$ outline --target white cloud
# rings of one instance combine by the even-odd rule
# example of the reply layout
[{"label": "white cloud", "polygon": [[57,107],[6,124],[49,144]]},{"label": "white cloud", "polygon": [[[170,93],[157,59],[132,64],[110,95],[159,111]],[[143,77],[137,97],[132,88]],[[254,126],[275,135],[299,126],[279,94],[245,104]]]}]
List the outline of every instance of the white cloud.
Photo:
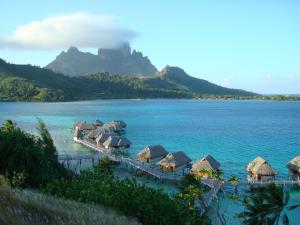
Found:
[{"label": "white cloud", "polygon": [[118,47],[121,43],[129,41],[138,36],[138,34],[133,30],[122,28],[116,24],[116,16],[94,14],[86,12],[79,12],[77,13],[61,15],[51,17],[38,21],[33,21],[24,25],[18,26],[11,35],[4,36],[0,37],[0,48],[21,49],[35,49],[42,50],[67,48],[71,46],[90,48],[111,48]]}]

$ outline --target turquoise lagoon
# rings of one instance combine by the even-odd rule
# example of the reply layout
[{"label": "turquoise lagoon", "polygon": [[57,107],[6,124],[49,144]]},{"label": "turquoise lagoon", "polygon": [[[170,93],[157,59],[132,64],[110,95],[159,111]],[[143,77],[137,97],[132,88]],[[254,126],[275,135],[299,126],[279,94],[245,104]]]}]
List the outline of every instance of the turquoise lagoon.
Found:
[{"label": "turquoise lagoon", "polygon": [[[134,143],[128,153],[133,157],[147,145],[156,144],[161,144],[170,151],[182,150],[194,161],[208,154],[213,155],[221,164],[226,177],[233,175],[245,180],[246,174],[244,167],[247,163],[259,155],[267,159],[278,171],[281,176],[288,176],[287,170],[285,166],[289,160],[300,153],[300,102],[254,101],[179,100],[178,100],[101,100],[95,101],[57,103],[0,103],[0,124],[8,119],[12,119],[23,129],[34,132],[37,125],[36,117],[43,119],[49,128],[59,152],[77,154],[90,151],[77,144],[73,143],[71,130],[73,123],[79,120],[93,121],[99,119],[104,122],[116,119],[122,119],[128,124],[125,135]],[[295,192],[293,201],[300,200],[299,193]],[[300,220],[299,211],[293,217]],[[231,211],[236,207],[231,207],[227,215],[232,215]],[[232,221],[228,224],[234,224],[238,221]]]}]

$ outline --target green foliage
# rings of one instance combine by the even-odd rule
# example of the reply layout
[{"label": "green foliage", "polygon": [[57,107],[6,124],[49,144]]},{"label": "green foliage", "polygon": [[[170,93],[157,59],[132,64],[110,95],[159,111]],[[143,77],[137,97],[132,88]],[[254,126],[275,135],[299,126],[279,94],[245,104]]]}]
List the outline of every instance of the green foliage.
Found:
[{"label": "green foliage", "polygon": [[199,185],[199,181],[196,178],[192,173],[187,173],[183,178],[181,182],[180,188],[182,191],[187,187],[191,185],[195,185],[195,186]]},{"label": "green foliage", "polygon": [[68,200],[62,199],[47,195],[34,191],[24,189],[22,190],[15,189],[12,191],[9,190],[9,196],[4,191],[1,184],[1,176],[0,178],[0,224],[27,225],[47,225],[51,224],[58,225],[83,225],[81,224],[90,225],[136,225],[140,224],[136,219],[127,217],[109,208],[93,204],[86,204]]},{"label": "green foliage", "polygon": [[161,79],[166,80],[181,86],[182,87],[187,89],[191,92],[199,94],[213,95],[226,97],[227,96],[233,97],[246,96],[255,96],[256,94],[242,90],[226,88],[215,84],[211,83],[208,81],[190,76],[189,75],[185,73],[185,71],[180,68],[176,67],[172,67],[167,66],[161,73]]},{"label": "green foliage", "polygon": [[55,147],[51,136],[45,124],[42,120],[38,118],[38,125],[37,129],[39,133],[44,151],[46,156],[50,162],[54,163],[58,161],[57,155],[57,151]]},{"label": "green foliage", "polygon": [[162,224],[164,225],[207,224],[207,220],[200,218],[197,213],[191,214],[190,210],[185,201],[172,198],[162,191],[139,184],[134,180],[130,179],[120,180],[100,170],[96,167],[93,172],[84,171],[78,176],[69,181],[59,180],[53,182],[47,185],[45,191],[58,196],[85,202],[92,202],[104,205],[110,207],[128,215],[137,217],[143,224],[156,225]]},{"label": "green foliage", "polygon": [[3,205],[5,208],[5,204],[2,203],[5,203],[7,201],[11,201],[11,194],[12,196],[11,190],[8,179],[2,175],[0,175],[0,196],[2,201],[0,201],[1,203],[0,205]]},{"label": "green foliage", "polygon": [[[50,134],[43,122],[39,120],[39,129],[40,137],[35,136],[25,132],[19,128],[11,121],[7,121],[0,130],[0,174],[5,174],[13,185],[19,187],[24,187],[43,188],[44,191],[62,197],[84,202],[96,203],[108,207],[112,208],[127,215],[136,217],[144,224],[166,224],[177,225],[209,224],[207,217],[199,217],[197,209],[192,204],[194,200],[202,195],[202,190],[195,185],[190,185],[183,189],[183,195],[178,197],[172,197],[162,191],[139,184],[134,180],[130,179],[120,180],[112,176],[112,164],[107,157],[102,158],[93,171],[83,171],[80,175],[74,176],[70,179],[63,179],[66,172],[57,161],[57,153]],[[1,185],[0,190],[4,190],[5,185]],[[51,215],[47,212],[46,218]],[[3,184],[2,180],[0,176],[0,183]]]},{"label": "green foliage", "polygon": [[122,98],[223,98],[227,99],[252,98],[256,95],[246,91],[224,88],[204,80],[189,76],[183,71],[178,71],[174,68],[159,76],[147,78],[140,78],[129,76],[124,76],[114,75],[107,73],[99,73],[91,75],[78,77],[70,77],[55,73],[50,70],[28,65],[16,65],[7,63],[0,59],[0,101],[69,101],[80,100]]},{"label": "green foliage", "polygon": [[240,180],[240,179],[234,176],[231,176],[228,180],[228,182],[232,183],[234,185],[235,189],[235,193],[237,193],[237,188],[239,184]]},{"label": "green foliage", "polygon": [[100,159],[98,164],[95,168],[95,169],[97,172],[98,173],[102,173],[106,174],[110,176],[112,176],[113,172],[113,169],[112,162],[110,161],[108,156],[105,156]]},{"label": "green foliage", "polygon": [[287,206],[289,201],[289,193],[285,191],[283,185],[277,186],[274,184],[270,184],[266,186],[253,187],[251,191],[242,201],[242,202],[245,207],[245,211],[237,215],[242,219],[243,224],[250,225],[254,224],[261,225],[275,225],[279,224],[280,219],[284,225],[288,225],[289,221],[286,212],[300,207],[300,205]]},{"label": "green foliage", "polygon": [[47,183],[51,180],[57,177],[63,176],[65,173],[64,169],[57,160],[57,154],[50,135],[43,123],[40,120],[40,130],[42,138],[32,135],[23,131],[12,123],[12,121],[7,121],[1,129],[0,127],[0,174],[5,174],[11,180],[13,185],[19,185],[23,186],[36,187]]},{"label": "green foliage", "polygon": [[22,187],[24,184],[26,178],[24,174],[25,173],[20,172],[16,172],[14,171],[12,176],[11,181],[12,186],[17,187]]},{"label": "green foliage", "polygon": [[238,185],[240,181],[240,179],[235,176],[231,176],[228,180],[228,182],[229,182],[235,185]]},{"label": "green foliage", "polygon": [[0,100],[3,101],[60,101],[64,100],[62,91],[48,88],[44,88],[38,85],[33,81],[21,78],[17,76],[13,76],[5,74],[0,71]]},{"label": "green foliage", "polygon": [[198,171],[202,174],[208,176],[208,177],[222,182],[223,180],[223,171],[219,169],[216,170],[212,169],[203,169],[200,171]]}]

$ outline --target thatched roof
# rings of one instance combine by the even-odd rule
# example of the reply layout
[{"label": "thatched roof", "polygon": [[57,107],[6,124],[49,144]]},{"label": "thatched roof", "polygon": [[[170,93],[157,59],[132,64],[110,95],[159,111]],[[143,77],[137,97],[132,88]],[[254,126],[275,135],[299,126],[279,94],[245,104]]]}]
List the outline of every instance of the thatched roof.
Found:
[{"label": "thatched roof", "polygon": [[291,160],[287,165],[287,168],[291,170],[293,170],[299,172],[300,172],[300,156],[297,156]]},{"label": "thatched roof", "polygon": [[111,136],[119,136],[115,133],[101,133],[96,139],[96,141],[99,145],[99,143],[103,143]]},{"label": "thatched roof", "polygon": [[113,123],[119,125],[123,128],[124,128],[128,125],[122,120],[114,120],[109,123]]},{"label": "thatched roof", "polygon": [[78,125],[79,130],[95,130],[96,128],[96,126],[91,123],[83,122],[81,122],[79,126]]},{"label": "thatched roof", "polygon": [[251,172],[258,175],[267,176],[274,176],[278,174],[278,172],[273,168],[272,167],[269,163],[265,161],[263,164],[258,164],[253,167],[251,171],[253,171]]},{"label": "thatched roof", "polygon": [[106,126],[102,126],[97,128],[96,129],[91,131],[88,135],[87,137],[90,138],[96,139],[100,134],[105,133],[115,133],[114,129],[110,127]]},{"label": "thatched roof", "polygon": [[112,129],[116,132],[123,130],[123,128],[120,124],[116,123],[108,122],[110,123],[105,124],[104,126],[108,127]]},{"label": "thatched roof", "polygon": [[122,147],[126,147],[131,145],[131,143],[126,137],[120,136],[110,136],[103,144],[104,146],[109,148],[110,147],[118,148]]},{"label": "thatched roof", "polygon": [[153,145],[145,147],[139,154],[138,152],[138,157],[141,158],[146,158],[153,159],[166,156],[168,153],[166,149],[163,146],[159,145]]},{"label": "thatched roof", "polygon": [[187,164],[191,162],[192,161],[183,151],[179,151],[177,152],[169,153],[168,155],[159,162],[159,164],[163,166],[165,165],[169,165],[175,167],[179,167]]},{"label": "thatched roof", "polygon": [[76,127],[79,128],[79,126],[84,122],[82,121],[77,121],[79,122],[75,122],[73,125],[73,129],[76,129]]},{"label": "thatched roof", "polygon": [[93,124],[96,126],[98,126],[98,127],[103,125],[103,124],[100,120],[96,120]]},{"label": "thatched roof", "polygon": [[253,166],[264,164],[262,163],[266,162],[266,160],[259,156],[256,158],[251,162],[247,165],[246,169],[248,172],[253,171],[251,170],[255,167]]},{"label": "thatched roof", "polygon": [[216,170],[220,168],[220,163],[216,160],[210,155],[208,155],[197,161],[193,164],[192,169],[193,172],[197,172],[202,170],[205,169],[209,169]]}]

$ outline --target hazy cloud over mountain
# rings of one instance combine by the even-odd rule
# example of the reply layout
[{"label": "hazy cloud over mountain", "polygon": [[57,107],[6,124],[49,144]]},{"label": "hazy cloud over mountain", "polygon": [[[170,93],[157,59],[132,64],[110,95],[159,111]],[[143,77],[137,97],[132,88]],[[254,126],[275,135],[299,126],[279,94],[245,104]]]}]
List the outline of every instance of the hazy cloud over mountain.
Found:
[{"label": "hazy cloud over mountain", "polygon": [[11,35],[5,35],[7,36],[0,35],[0,48],[21,49],[35,49],[39,50],[48,49],[56,49],[67,48],[71,46],[81,47],[102,48],[117,48],[121,43],[128,42],[139,35],[134,30],[123,28],[116,23],[117,18],[115,16],[107,15],[94,14],[86,12],[79,12],[77,13],[67,14],[50,17],[39,21],[33,21],[25,25],[17,26]]}]

